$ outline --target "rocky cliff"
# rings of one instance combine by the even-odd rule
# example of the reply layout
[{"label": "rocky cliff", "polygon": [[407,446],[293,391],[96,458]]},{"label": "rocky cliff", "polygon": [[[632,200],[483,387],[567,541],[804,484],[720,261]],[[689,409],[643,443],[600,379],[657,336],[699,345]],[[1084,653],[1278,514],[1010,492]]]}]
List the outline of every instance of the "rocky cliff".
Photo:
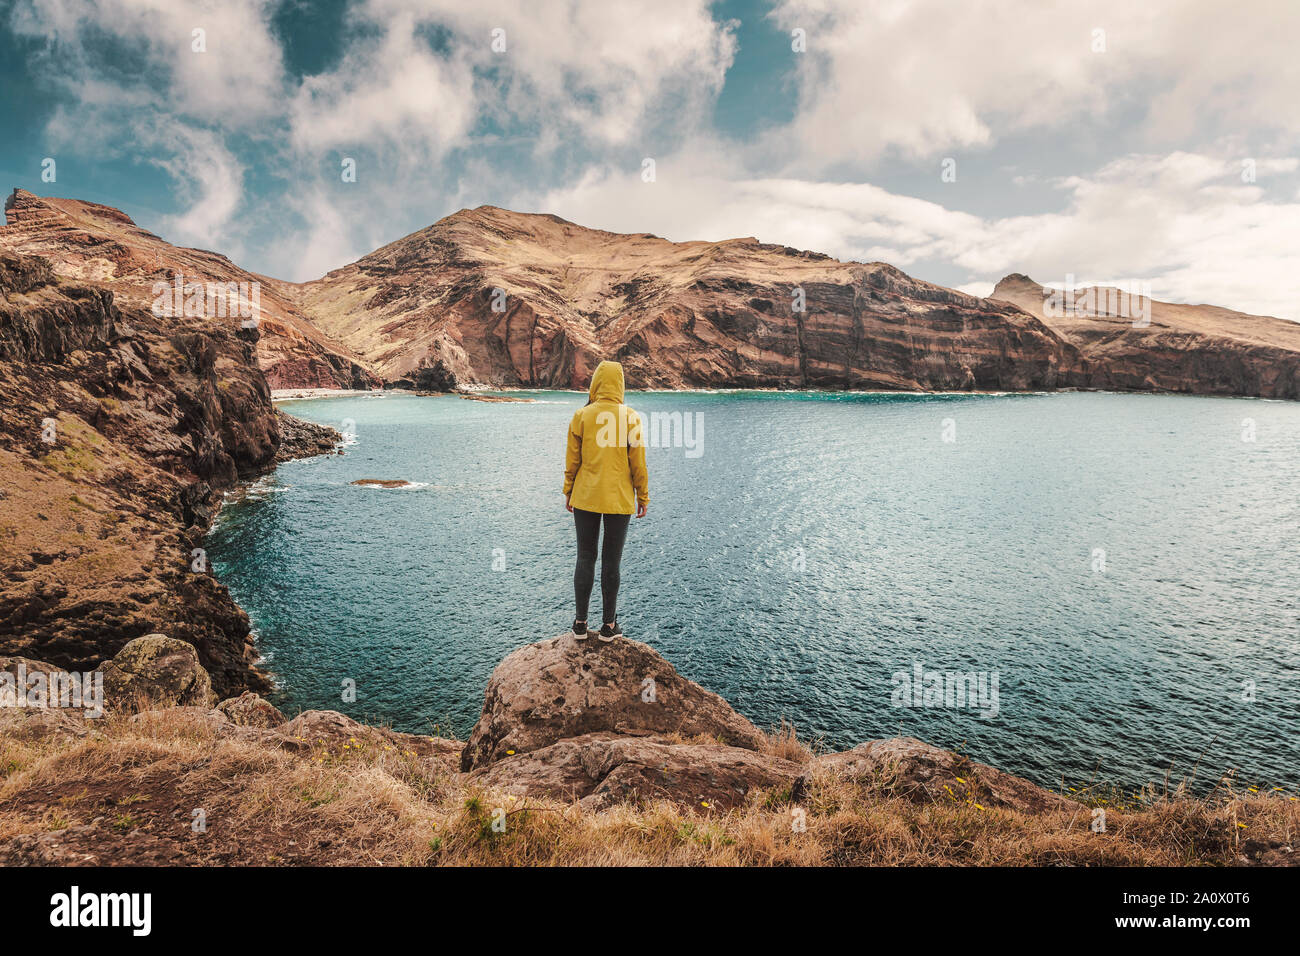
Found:
[{"label": "rocky cliff", "polygon": [[248,618],[212,576],[200,546],[224,491],[272,466],[284,454],[312,454],[330,450],[339,436],[321,427],[295,422],[291,444],[282,440],[284,418],[272,407],[267,381],[257,363],[258,330],[230,321],[160,318],[138,305],[122,308],[103,284],[82,284],[59,277],[50,261],[37,257],[0,255],[0,493],[0,653],[22,654],[81,671],[115,655],[129,640],[166,626],[170,634],[195,646],[215,688],[222,693],[269,686],[256,669]]},{"label": "rocky cliff", "polygon": [[1091,389],[1148,390],[1300,400],[1300,323],[1237,312],[1210,305],[1183,305],[1148,299],[1138,304],[1126,289],[1081,287],[1065,293],[1046,288],[1021,273],[1003,277],[991,297],[1012,303],[1037,317],[1078,350],[1082,358],[1080,384]]},{"label": "rocky cliff", "polygon": [[256,343],[256,355],[271,388],[318,387],[352,389],[379,384],[354,354],[319,331],[263,277],[244,271],[219,253],[175,246],[137,226],[128,215],[111,207],[76,200],[40,197],[16,188],[5,202],[6,227],[0,230],[0,252],[40,256],[48,262],[57,276],[81,285],[111,290],[119,307],[149,309],[156,301],[155,283],[173,284],[178,273],[186,284],[257,286],[257,306],[255,310],[261,333]]},{"label": "rocky cliff", "polygon": [[277,287],[320,327],[364,357],[387,381],[440,390],[458,383],[585,388],[592,368],[604,357],[622,361],[636,387],[726,386],[849,389],[1040,389],[1081,384],[1079,351],[1033,316],[1008,303],[982,299],[916,280],[883,263],[859,264],[753,240],[673,243],[650,235],[625,235],[584,228],[551,215],[522,214],[484,205],[448,217],[311,283]]}]

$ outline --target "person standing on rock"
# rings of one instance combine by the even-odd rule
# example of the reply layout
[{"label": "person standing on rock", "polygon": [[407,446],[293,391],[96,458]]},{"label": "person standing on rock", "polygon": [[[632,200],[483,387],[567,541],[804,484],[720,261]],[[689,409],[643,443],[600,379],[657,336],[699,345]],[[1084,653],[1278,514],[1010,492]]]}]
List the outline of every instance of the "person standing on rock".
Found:
[{"label": "person standing on rock", "polygon": [[622,634],[616,615],[621,558],[631,515],[645,517],[649,501],[645,446],[640,417],[624,403],[624,376],[621,364],[602,360],[591,377],[588,403],[573,416],[568,431],[563,491],[568,511],[573,512],[577,539],[577,561],[574,579],[576,614],[571,633],[581,641],[591,632],[587,625],[589,599],[593,589],[599,532],[603,521],[604,541],[601,553],[602,627],[595,633],[600,641],[609,642]]}]

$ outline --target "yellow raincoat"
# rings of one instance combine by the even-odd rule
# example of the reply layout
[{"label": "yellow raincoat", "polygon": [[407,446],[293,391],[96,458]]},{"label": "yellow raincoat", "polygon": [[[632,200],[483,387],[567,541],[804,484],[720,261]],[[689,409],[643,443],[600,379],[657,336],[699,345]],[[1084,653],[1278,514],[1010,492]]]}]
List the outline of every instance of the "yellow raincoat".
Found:
[{"label": "yellow raincoat", "polygon": [[602,361],[593,374],[589,390],[590,403],[575,413],[569,426],[563,491],[572,507],[587,511],[610,514],[634,514],[636,503],[649,504],[648,481],[642,424],[638,414],[624,404],[624,376],[620,363]]}]

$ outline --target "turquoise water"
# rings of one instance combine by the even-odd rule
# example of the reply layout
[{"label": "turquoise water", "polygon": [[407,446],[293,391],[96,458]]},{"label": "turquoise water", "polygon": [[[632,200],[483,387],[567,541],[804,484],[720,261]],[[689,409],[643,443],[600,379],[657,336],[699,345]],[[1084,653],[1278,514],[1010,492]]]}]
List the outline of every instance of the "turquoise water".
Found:
[{"label": "turquoise water", "polygon": [[[1296,594],[1300,519],[1300,404],[1174,396],[1081,394],[923,396],[778,393],[641,393],[628,400],[645,414],[683,413],[698,447],[649,447],[650,516],[632,524],[624,560],[620,618],[628,635],[652,644],[685,675],[718,692],[761,726],[784,719],[837,749],[882,736],[910,734],[1050,785],[1096,778],[1129,784],[1185,774],[1204,750],[1198,781],[1235,767],[1244,781],[1294,787],[1300,778],[1300,616]],[[565,427],[585,395],[539,391],[535,405],[390,394],[285,403],[291,414],[356,431],[345,455],[290,463],[226,506],[207,544],[217,573],[251,617],[284,709],[332,708],[418,733],[439,725],[463,736],[478,715],[490,670],[510,649],[565,631],[572,617],[573,528],[560,494]],[[894,674],[922,671],[976,672],[998,687],[997,707],[901,706]],[[358,478],[407,479],[418,487],[390,491],[350,485]],[[356,702],[341,700],[343,681],[356,680]]]}]

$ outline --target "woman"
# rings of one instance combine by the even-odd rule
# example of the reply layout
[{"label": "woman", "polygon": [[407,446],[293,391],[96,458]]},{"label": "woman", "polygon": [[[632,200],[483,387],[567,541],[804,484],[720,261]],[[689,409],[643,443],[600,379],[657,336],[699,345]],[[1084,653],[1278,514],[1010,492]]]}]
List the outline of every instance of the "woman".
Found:
[{"label": "woman", "polygon": [[605,533],[601,562],[603,622],[596,636],[605,643],[622,634],[616,615],[617,593],[620,581],[620,562],[631,513],[640,518],[646,515],[649,500],[645,448],[639,416],[624,403],[624,378],[621,364],[602,360],[591,377],[588,403],[574,415],[569,426],[563,491],[567,509],[573,513],[577,537],[577,563],[574,578],[576,615],[572,630],[575,639],[584,640],[588,636],[587,615],[594,577],[598,538],[602,519]]}]

